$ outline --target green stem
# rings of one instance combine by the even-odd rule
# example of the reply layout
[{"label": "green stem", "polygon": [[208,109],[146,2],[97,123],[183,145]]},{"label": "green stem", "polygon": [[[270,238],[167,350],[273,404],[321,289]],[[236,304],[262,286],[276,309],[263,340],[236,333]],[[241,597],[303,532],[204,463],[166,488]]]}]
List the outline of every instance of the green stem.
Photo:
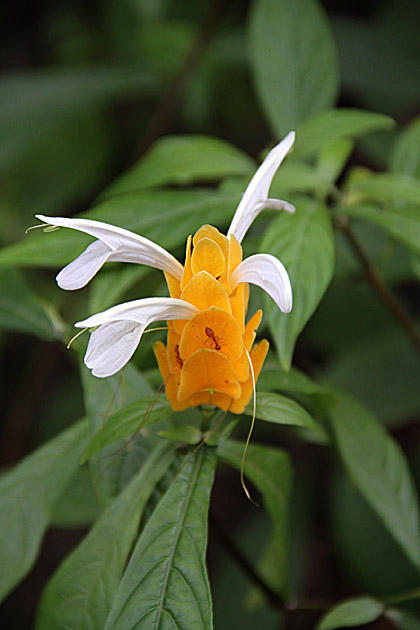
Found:
[{"label": "green stem", "polygon": [[347,216],[339,215],[336,220],[338,226],[346,238],[362,268],[366,279],[372,288],[377,294],[385,305],[388,310],[407,335],[415,349],[420,354],[420,336],[412,319],[403,306],[386,284],[378,268],[372,263],[367,254],[355,236],[350,227]]},{"label": "green stem", "polygon": [[399,594],[387,597],[383,599],[384,602],[387,606],[394,605],[409,601],[415,599],[420,599],[420,588],[416,588]]}]

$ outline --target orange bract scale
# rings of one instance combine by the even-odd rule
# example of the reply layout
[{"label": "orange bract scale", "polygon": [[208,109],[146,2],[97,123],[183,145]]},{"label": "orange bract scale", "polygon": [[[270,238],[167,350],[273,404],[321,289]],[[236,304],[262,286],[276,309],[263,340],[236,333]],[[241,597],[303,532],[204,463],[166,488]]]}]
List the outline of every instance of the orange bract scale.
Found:
[{"label": "orange bract scale", "polygon": [[[263,340],[251,351],[250,356],[253,368],[255,383],[257,380],[269,348],[269,344],[267,340]],[[253,381],[251,371],[248,378],[242,386],[242,393],[240,398],[232,401],[230,409],[233,413],[241,414],[250,400],[253,390]]]},{"label": "orange bract scale", "polygon": [[201,348],[206,347],[210,349],[215,349],[232,361],[238,360],[243,353],[244,345],[240,329],[236,320],[225,311],[214,307],[200,312],[189,321],[184,328],[180,342],[180,352],[183,357],[188,358],[192,353]]},{"label": "orange bract scale", "polygon": [[[184,270],[180,285],[180,293],[185,287],[192,278],[191,261],[191,247],[192,237],[193,236],[189,235],[186,246],[186,253],[185,257]],[[171,297],[175,297],[170,293]]]},{"label": "orange bract scale", "polygon": [[250,319],[246,325],[245,330],[243,337],[244,344],[246,349],[250,351],[256,336],[256,332],[261,322],[263,313],[260,308]]},{"label": "orange bract scale", "polygon": [[168,272],[164,272],[165,279],[167,284],[170,296],[174,298],[180,298],[181,294],[181,290],[179,280],[178,280]]},{"label": "orange bract scale", "polygon": [[160,342],[155,344],[154,349],[160,371],[164,381],[168,400],[175,411],[204,404],[215,405],[224,410],[240,414],[252,398],[253,382],[250,366],[251,360],[256,382],[270,344],[265,339],[252,349],[256,333],[262,317],[262,310],[257,311],[245,325],[245,318],[248,304],[249,284],[241,283],[232,291],[229,277],[242,260],[242,247],[232,235],[228,238],[211,225],[204,225],[187,241],[184,271],[180,281],[165,273],[171,297],[181,298],[197,307],[201,311],[188,320],[178,320],[168,323],[167,348]]},{"label": "orange bract scale", "polygon": [[225,270],[225,257],[222,250],[216,242],[206,237],[198,241],[197,245],[194,248],[191,259],[191,270],[194,275],[202,271],[206,271],[218,280]]},{"label": "orange bract scale", "polygon": [[236,373],[239,381],[243,382],[247,380],[249,375],[249,361],[247,352],[244,350],[242,356],[237,360],[233,362],[233,366]]},{"label": "orange bract scale", "polygon": [[[181,294],[181,299],[190,303],[202,310],[215,306],[230,313],[231,309],[229,298],[225,290],[217,280],[206,271],[201,271],[192,277],[184,289]],[[175,320],[174,326],[178,333],[181,334],[187,320]]]},{"label": "orange bract scale", "polygon": [[201,271],[194,275],[181,293],[181,298],[202,310],[215,306],[228,312],[231,313],[231,308],[228,295],[225,290],[217,280],[206,271]]},{"label": "orange bract scale", "polygon": [[208,391],[212,393],[216,391],[224,393],[235,399],[240,397],[242,391],[231,361],[216,351],[202,348],[191,355],[185,362],[181,374],[180,387],[178,393],[178,398],[182,400],[190,396],[197,391]]}]

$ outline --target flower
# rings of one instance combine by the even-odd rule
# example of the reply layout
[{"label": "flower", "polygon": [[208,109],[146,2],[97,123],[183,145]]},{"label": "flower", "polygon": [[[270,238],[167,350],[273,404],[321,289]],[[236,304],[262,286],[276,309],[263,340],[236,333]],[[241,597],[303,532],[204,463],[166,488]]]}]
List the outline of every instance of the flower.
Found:
[{"label": "flower", "polygon": [[175,411],[203,404],[211,404],[236,413],[242,413],[251,396],[268,350],[268,343],[265,339],[254,346],[256,331],[262,319],[262,310],[257,311],[245,325],[250,283],[260,286],[270,295],[282,312],[290,312],[292,305],[292,291],[287,272],[279,260],[268,254],[257,254],[242,260],[241,241],[254,220],[263,209],[270,208],[294,212],[294,207],[287,202],[268,198],[269,189],[275,172],[293,145],[295,132],[290,132],[268,155],[252,179],[238,207],[226,236],[210,225],[203,225],[193,237],[188,236],[184,266],[162,248],[151,241],[124,229],[90,219],[74,219],[36,215],[38,219],[53,227],[67,227],[87,233],[97,239],[78,257],[58,274],[57,282],[62,289],[72,290],[84,287],[107,261],[130,262],[145,264],[164,271],[170,296],[135,300],[112,307],[75,324],[79,328],[95,328],[90,337],[84,361],[94,376],[103,378],[115,374],[128,362],[136,349],[147,326],[156,321],[166,320],[168,327],[167,346],[158,341],[153,348],[164,380],[167,398]]}]

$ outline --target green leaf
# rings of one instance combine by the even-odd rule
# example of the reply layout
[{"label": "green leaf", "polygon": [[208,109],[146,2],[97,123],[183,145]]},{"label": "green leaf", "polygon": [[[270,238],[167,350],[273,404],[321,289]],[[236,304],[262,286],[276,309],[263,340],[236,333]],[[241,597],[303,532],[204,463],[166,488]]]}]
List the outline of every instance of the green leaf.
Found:
[{"label": "green leaf", "polygon": [[179,426],[172,429],[167,430],[158,432],[160,436],[173,441],[182,442],[186,444],[193,445],[197,444],[203,439],[203,435],[200,429],[196,426],[185,425],[187,426]]},{"label": "green leaf", "polygon": [[277,172],[274,177],[270,192],[271,196],[280,198],[293,192],[306,193],[316,193],[321,185],[328,185],[328,181],[311,165],[292,159],[288,159]]},{"label": "green leaf", "polygon": [[322,204],[308,200],[302,200],[297,204],[296,213],[292,215],[284,213],[280,215],[272,222],[261,243],[261,251],[275,255],[286,267],[292,284],[294,303],[290,314],[282,314],[272,301],[265,297],[265,306],[271,331],[275,341],[281,365],[285,370],[289,370],[296,339],[320,301],[330,281],[334,270],[334,243],[330,217],[327,210]]},{"label": "green leaf", "polygon": [[[303,372],[294,367],[287,371],[281,369],[276,362],[268,361],[264,364],[263,369],[258,378],[258,388],[264,391],[284,391],[309,395],[327,395],[330,390],[325,386],[314,381]],[[256,395],[259,396],[259,391]]]},{"label": "green leaf", "polygon": [[[252,482],[262,495],[264,505],[269,513],[272,525],[272,535],[266,550],[260,570],[262,575],[277,592],[283,592],[287,590],[288,580],[288,552],[289,548],[288,531],[288,512],[292,480],[292,469],[288,454],[282,450],[254,444],[249,444],[245,465],[245,474]],[[218,453],[222,460],[239,470],[241,469],[244,446],[242,442],[230,440],[219,440]]]},{"label": "green leaf", "polygon": [[173,460],[174,452],[167,443],[160,443],[151,453],[140,470],[125,489],[103,512],[91,531],[81,543],[63,562],[48,584],[42,598],[35,628],[42,630],[63,630],[67,629],[90,630],[94,628],[103,628],[121,579],[129,552],[135,539],[143,510],[155,486]]},{"label": "green leaf", "polygon": [[[258,392],[256,402],[256,417],[261,420],[282,425],[289,425],[303,427],[310,429],[318,434],[319,428],[306,410],[293,400],[276,393]],[[251,402],[245,409],[244,413],[253,416],[253,403]]]},{"label": "green leaf", "polygon": [[343,628],[358,626],[369,623],[377,619],[383,613],[384,607],[382,603],[368,597],[359,597],[343,602],[331,609],[323,616],[317,626],[317,630],[333,630]]},{"label": "green leaf", "polygon": [[390,167],[392,171],[405,174],[413,177],[420,178],[420,117],[417,117],[414,121],[401,132],[393,147],[390,158]]},{"label": "green leaf", "polygon": [[338,469],[329,479],[329,520],[331,524],[332,540],[340,566],[345,568],[347,578],[353,584],[357,584],[358,588],[381,600],[389,597],[396,593],[404,593],[416,587],[419,583],[418,569],[413,566],[389,532],[382,521],[366,501],[344,470]]},{"label": "green leaf", "polygon": [[244,153],[229,143],[214,137],[197,135],[191,136],[176,135],[160,138],[149,151],[138,163],[109,186],[101,196],[104,197],[141,189],[172,185],[186,186],[196,182],[209,182],[217,181],[229,176],[246,176],[252,173],[255,168],[255,162]]},{"label": "green leaf", "polygon": [[[391,324],[381,331],[377,321],[375,320],[376,330],[368,333],[368,338],[352,341],[347,349],[341,346],[340,352],[329,363],[323,375],[326,381],[334,388],[347,391],[369,407],[380,420],[394,427],[404,422],[412,423],[412,419],[420,414],[420,398],[418,394],[418,384],[420,380],[420,363],[415,349],[406,337],[404,332]],[[352,312],[351,313],[352,325],[358,327]],[[362,296],[361,304],[369,308]],[[358,309],[353,294],[350,298]],[[334,305],[337,309],[338,300]],[[347,334],[343,328],[343,335]]]},{"label": "green leaf", "polygon": [[356,138],[376,130],[392,128],[395,124],[392,118],[385,115],[363,110],[340,108],[323,112],[302,123],[296,130],[296,142],[292,157],[310,157],[343,138]]},{"label": "green leaf", "polygon": [[[91,427],[92,436],[101,430],[113,413],[143,397],[153,395],[153,390],[138,370],[131,363],[125,367],[123,376],[117,375],[104,379],[95,378],[85,366],[81,364],[81,372],[85,403]],[[89,461],[92,477],[99,500],[105,502],[118,494],[136,472],[155,445],[159,439],[151,432],[140,434],[128,445],[122,441],[104,448],[101,453],[91,457]]]},{"label": "green leaf", "polygon": [[108,417],[103,425],[94,436],[82,457],[81,463],[83,463],[93,455],[99,452],[107,446],[116,442],[122,438],[133,435],[138,431],[140,426],[143,429],[168,416],[172,411],[168,401],[163,397],[157,399],[156,395],[143,397],[117,411]]},{"label": "green leaf", "polygon": [[32,148],[57,120],[81,111],[90,105],[108,103],[112,102],[124,96],[147,92],[154,88],[154,80],[142,71],[113,67],[70,70],[50,70],[42,72],[5,76],[0,81],[0,169],[8,166],[21,156],[23,152]]},{"label": "green leaf", "polygon": [[126,292],[136,285],[139,285],[140,281],[151,272],[151,269],[145,265],[127,264],[115,269],[112,266],[103,268],[100,273],[95,277],[95,281],[90,284],[89,291],[88,311],[94,313],[99,312],[121,301]]},{"label": "green leaf", "polygon": [[192,457],[188,455],[172,485],[160,501],[145,527],[137,543],[122,581],[104,630],[127,630],[132,628],[149,630],[167,627],[173,627],[184,630],[195,628],[212,629],[212,614],[210,593],[205,564],[205,557],[207,541],[207,512],[215,465],[215,456],[213,450],[203,447]]},{"label": "green leaf", "polygon": [[50,519],[50,526],[57,528],[72,529],[88,527],[96,518],[100,511],[99,504],[92,483],[90,472],[88,466],[80,466],[70,480],[67,487],[62,495],[55,504]]},{"label": "green leaf", "polygon": [[313,114],[330,107],[334,104],[338,90],[338,65],[335,47],[327,18],[319,4],[314,0],[258,0],[254,5],[250,23],[250,40],[251,60],[257,92],[266,115],[275,134],[281,137]]},{"label": "green leaf", "polygon": [[54,329],[53,324],[46,310],[31,291],[20,274],[14,270],[0,270],[0,328],[13,331],[28,333],[39,336],[42,339],[51,340],[56,338],[58,333]]},{"label": "green leaf", "polygon": [[[330,184],[335,182],[340,175],[348,159],[354,148],[354,144],[352,140],[348,138],[341,138],[323,148],[319,153],[318,157],[317,170],[319,176],[321,180],[325,180]],[[329,187],[325,187],[325,194],[329,193]]]},{"label": "green leaf", "polygon": [[372,416],[368,410],[351,397],[337,393],[336,403],[331,412],[331,426],[334,434],[336,445],[347,471],[355,485],[382,521],[408,558],[416,568],[420,569],[420,535],[419,512],[417,495],[409,469],[403,454],[396,442],[388,435],[382,425]]},{"label": "green leaf", "polygon": [[366,201],[373,201],[383,204],[392,203],[407,204],[416,206],[420,205],[420,181],[408,175],[393,173],[365,173],[361,176],[353,179],[345,194],[351,198],[352,203],[358,203]]},{"label": "green leaf", "polygon": [[364,219],[382,227],[385,230],[393,237],[418,253],[420,252],[420,208],[414,208],[406,207],[381,209],[372,206],[364,205],[362,206],[352,206],[340,207],[340,210],[348,216],[357,219]]},{"label": "green leaf", "polygon": [[13,470],[0,476],[0,564],[2,568],[0,578],[0,598],[4,597],[28,572],[35,561],[43,535],[48,524],[54,505],[77,468],[81,452],[85,448],[87,428],[87,421],[81,421],[38,449],[26,458]]},{"label": "green leaf", "polygon": [[[128,193],[107,199],[88,212],[79,216],[111,223],[133,231],[150,239],[169,250],[184,245],[189,234],[193,233],[204,223],[226,226],[233,215],[239,200],[237,194],[209,189],[183,191],[174,190],[166,191],[141,191]],[[20,242],[4,248],[0,253],[0,266],[42,266],[55,268],[68,263],[80,254],[92,239],[71,229],[60,229],[47,234],[31,232]]]}]

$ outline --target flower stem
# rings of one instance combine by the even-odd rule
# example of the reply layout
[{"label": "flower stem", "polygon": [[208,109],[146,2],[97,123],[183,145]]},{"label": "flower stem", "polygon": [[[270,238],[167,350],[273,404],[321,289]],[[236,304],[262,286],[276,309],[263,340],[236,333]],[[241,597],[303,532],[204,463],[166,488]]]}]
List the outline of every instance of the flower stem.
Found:
[{"label": "flower stem", "polygon": [[351,247],[363,270],[366,279],[370,285],[380,298],[394,318],[402,328],[410,340],[416,350],[420,354],[420,336],[412,319],[403,306],[386,284],[380,271],[371,261],[351,229],[347,217],[341,215],[337,217],[336,222]]}]

